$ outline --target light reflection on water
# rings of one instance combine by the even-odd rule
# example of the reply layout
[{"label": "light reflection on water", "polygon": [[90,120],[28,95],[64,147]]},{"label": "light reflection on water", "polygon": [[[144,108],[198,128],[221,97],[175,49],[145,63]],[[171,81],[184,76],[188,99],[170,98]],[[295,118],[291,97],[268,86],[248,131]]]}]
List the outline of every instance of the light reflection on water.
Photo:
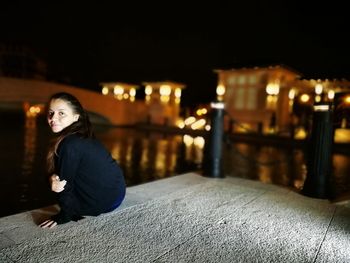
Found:
[{"label": "light reflection on water", "polygon": [[[45,159],[50,133],[44,120],[40,118],[36,121],[33,117],[25,117],[17,114],[11,115],[0,115],[9,125],[0,130],[1,144],[5,147],[0,147],[0,154],[1,162],[0,173],[3,178],[3,190],[0,195],[2,204],[1,216],[12,214],[52,204],[55,202],[54,195],[50,192],[46,178],[45,165]],[[189,136],[171,135],[126,129],[116,128],[106,129],[98,128],[96,133],[97,137],[107,148],[123,169],[127,184],[129,186],[147,182],[191,171],[200,171],[203,154],[204,139],[200,137],[193,138]],[[225,175],[246,178],[289,187],[300,190],[306,177],[305,157],[302,151],[298,149],[284,149],[273,147],[241,143],[225,144],[223,164]],[[338,194],[349,191],[350,181],[350,157],[339,154],[333,154],[333,176]]]},{"label": "light reflection on water", "polygon": [[166,136],[161,134],[147,133],[131,129],[107,129],[109,130],[97,133],[96,136],[106,147],[111,153],[113,158],[117,160],[124,172],[127,184],[129,186],[162,178],[171,176],[181,172],[181,168],[178,164],[178,158],[181,147],[181,136],[177,135],[173,136]]}]

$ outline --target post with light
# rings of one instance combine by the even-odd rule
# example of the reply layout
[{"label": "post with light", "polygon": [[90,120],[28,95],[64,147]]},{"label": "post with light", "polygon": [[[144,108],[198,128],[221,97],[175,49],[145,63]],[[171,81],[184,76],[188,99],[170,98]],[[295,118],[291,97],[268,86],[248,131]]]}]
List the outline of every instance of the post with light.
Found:
[{"label": "post with light", "polygon": [[222,151],[224,128],[224,103],[220,101],[216,101],[211,103],[211,127],[208,139],[207,137],[208,142],[206,146],[203,164],[203,172],[204,176],[217,178],[221,178],[225,177],[223,171]]},{"label": "post with light", "polygon": [[332,155],[333,135],[333,114],[331,105],[327,103],[315,104],[313,108],[313,118],[309,149],[307,175],[302,192],[304,195],[317,198],[327,198],[331,197],[331,189],[330,180]]}]

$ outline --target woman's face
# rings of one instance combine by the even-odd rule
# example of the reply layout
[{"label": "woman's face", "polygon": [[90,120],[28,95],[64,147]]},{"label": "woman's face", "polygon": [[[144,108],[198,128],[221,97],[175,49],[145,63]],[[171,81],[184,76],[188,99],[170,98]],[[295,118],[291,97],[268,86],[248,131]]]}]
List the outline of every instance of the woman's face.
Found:
[{"label": "woman's face", "polygon": [[70,105],[63,100],[59,99],[52,99],[49,105],[47,120],[49,125],[54,133],[56,133],[60,132],[65,128],[69,126],[73,123],[77,121],[79,118],[79,114],[74,113]]}]

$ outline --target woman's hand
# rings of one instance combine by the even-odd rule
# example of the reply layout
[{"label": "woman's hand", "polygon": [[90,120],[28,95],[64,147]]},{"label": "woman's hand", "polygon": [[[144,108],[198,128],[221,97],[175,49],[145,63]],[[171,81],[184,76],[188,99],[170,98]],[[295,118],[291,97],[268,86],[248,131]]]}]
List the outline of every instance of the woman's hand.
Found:
[{"label": "woman's hand", "polygon": [[63,180],[61,181],[58,175],[54,174],[50,177],[51,190],[57,193],[62,192],[64,189],[64,187],[66,184],[67,183],[66,180]]},{"label": "woman's hand", "polygon": [[45,221],[39,225],[41,228],[52,228],[56,226],[57,226],[57,224],[54,220],[50,219]]}]

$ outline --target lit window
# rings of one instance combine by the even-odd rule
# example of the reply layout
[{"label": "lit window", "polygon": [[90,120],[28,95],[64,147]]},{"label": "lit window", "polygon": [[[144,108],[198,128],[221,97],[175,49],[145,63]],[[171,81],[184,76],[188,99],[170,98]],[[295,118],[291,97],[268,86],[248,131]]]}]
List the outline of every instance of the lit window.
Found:
[{"label": "lit window", "polygon": [[243,109],[244,107],[244,89],[243,87],[239,87],[236,91],[235,98],[235,108],[238,109]]},{"label": "lit window", "polygon": [[247,103],[246,105],[247,109],[253,110],[256,109],[257,103],[257,89],[255,88],[249,88],[247,91]]}]

